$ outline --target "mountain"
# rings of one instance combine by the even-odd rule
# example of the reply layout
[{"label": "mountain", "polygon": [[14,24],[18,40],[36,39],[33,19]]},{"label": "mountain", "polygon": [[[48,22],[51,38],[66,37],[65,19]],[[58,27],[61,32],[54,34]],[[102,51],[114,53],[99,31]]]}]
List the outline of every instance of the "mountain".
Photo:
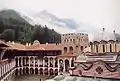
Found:
[{"label": "mountain", "polygon": [[13,41],[20,42],[25,44],[27,42],[34,42],[32,41],[37,40],[41,43],[56,43],[60,42],[60,37],[61,35],[52,29],[50,29],[46,26],[48,25],[43,26],[40,24],[38,25],[31,25],[31,23],[33,24],[33,19],[30,17],[22,14],[16,11],[12,10],[4,10],[0,11],[0,40],[2,39],[6,41]]},{"label": "mountain", "polygon": [[77,22],[72,19],[65,19],[59,18],[53,14],[48,12],[49,11],[44,10],[42,11],[41,12],[36,14],[32,16],[35,22],[39,23],[44,22],[51,24],[58,27],[58,28],[61,27],[66,28],[75,29],[80,26],[79,25]]},{"label": "mountain", "polygon": [[8,25],[30,25],[28,21],[27,21],[23,18],[22,18],[20,13],[16,11],[9,9],[8,10],[4,10],[0,11],[0,22],[1,20],[3,24]]}]

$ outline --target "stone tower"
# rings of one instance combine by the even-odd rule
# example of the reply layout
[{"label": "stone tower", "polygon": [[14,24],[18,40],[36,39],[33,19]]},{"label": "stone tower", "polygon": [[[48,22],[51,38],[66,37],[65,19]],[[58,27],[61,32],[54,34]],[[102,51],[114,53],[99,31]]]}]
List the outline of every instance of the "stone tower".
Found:
[{"label": "stone tower", "polygon": [[75,55],[81,54],[82,51],[83,53],[83,49],[87,47],[89,41],[88,38],[88,34],[80,33],[68,33],[66,34],[62,34],[61,37],[62,53],[62,54],[67,53],[71,53]]}]

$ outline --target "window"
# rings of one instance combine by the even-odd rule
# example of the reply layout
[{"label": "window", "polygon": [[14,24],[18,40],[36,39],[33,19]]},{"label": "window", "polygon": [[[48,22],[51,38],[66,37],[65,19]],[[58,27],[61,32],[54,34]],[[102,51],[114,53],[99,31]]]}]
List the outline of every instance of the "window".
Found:
[{"label": "window", "polygon": [[71,45],[69,49],[70,53],[73,53],[73,47]]},{"label": "window", "polygon": [[98,54],[98,45],[96,45],[96,51]]},{"label": "window", "polygon": [[83,52],[83,48],[84,49],[82,45],[81,47],[81,52]]},{"label": "window", "polygon": [[105,52],[105,45],[103,45],[103,52]]},{"label": "window", "polygon": [[64,53],[67,53],[67,47],[64,47]]},{"label": "window", "polygon": [[110,43],[110,52],[112,52],[112,45]]}]

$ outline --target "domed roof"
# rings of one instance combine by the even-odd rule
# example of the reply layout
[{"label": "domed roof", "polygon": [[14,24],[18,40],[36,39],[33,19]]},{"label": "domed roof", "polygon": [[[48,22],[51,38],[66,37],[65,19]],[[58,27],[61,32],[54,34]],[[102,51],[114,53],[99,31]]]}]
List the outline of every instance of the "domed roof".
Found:
[{"label": "domed roof", "polygon": [[35,44],[39,44],[41,43],[37,40],[36,40],[32,43]]},{"label": "domed roof", "polygon": [[116,41],[120,41],[120,34],[116,33],[114,32],[116,31],[110,32],[105,31],[104,27],[103,30],[103,31],[97,34],[93,37],[93,41],[101,42],[100,41],[102,40],[107,41],[111,40]]}]

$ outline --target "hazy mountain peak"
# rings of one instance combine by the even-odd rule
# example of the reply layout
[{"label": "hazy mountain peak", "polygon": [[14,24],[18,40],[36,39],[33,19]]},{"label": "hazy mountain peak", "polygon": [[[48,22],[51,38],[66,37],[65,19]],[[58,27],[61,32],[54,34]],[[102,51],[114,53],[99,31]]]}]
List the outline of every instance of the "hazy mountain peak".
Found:
[{"label": "hazy mountain peak", "polygon": [[21,17],[21,13],[18,12],[14,10],[10,9],[4,9],[6,10],[1,10],[0,13],[0,21],[1,21],[5,24],[18,25],[24,25],[22,24],[30,25],[28,21],[26,20],[24,19],[26,18]]},{"label": "hazy mountain peak", "polygon": [[[55,15],[51,13],[46,10],[42,10],[42,11],[34,15],[33,18],[41,21],[42,20],[48,23],[55,25],[59,27],[64,27],[62,28],[66,27],[72,29],[74,29],[78,27],[79,25],[77,22],[72,19],[64,19],[60,18]],[[38,22],[39,22],[39,21],[38,20]]]}]

